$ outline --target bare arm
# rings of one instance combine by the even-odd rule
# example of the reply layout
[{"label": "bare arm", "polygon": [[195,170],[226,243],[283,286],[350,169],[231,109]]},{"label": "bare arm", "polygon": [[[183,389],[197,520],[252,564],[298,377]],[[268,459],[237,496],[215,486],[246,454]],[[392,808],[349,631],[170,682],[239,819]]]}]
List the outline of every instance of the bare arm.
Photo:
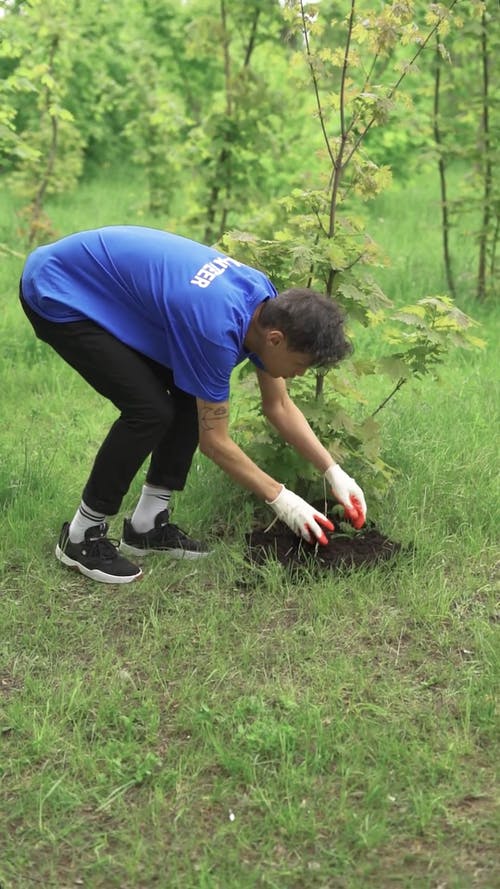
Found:
[{"label": "bare arm", "polygon": [[282,485],[258,467],[231,438],[229,434],[229,403],[211,403],[197,398],[199,430],[199,446],[202,453],[214,462],[237,483],[254,493],[258,497],[263,500],[271,501],[275,499],[281,491]]},{"label": "bare arm", "polygon": [[257,371],[262,397],[263,410],[266,417],[285,441],[289,444],[322,474],[336,461],[320,442],[302,413],[289,396],[286,387],[285,381],[281,378],[273,378],[262,371]]}]

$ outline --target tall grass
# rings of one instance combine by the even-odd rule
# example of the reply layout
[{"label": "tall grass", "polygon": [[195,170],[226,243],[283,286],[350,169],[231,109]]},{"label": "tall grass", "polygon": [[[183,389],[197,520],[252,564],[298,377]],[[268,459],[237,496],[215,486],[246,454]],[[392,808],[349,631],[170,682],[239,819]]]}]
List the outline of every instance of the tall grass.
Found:
[{"label": "tall grass", "polygon": [[[15,300],[22,260],[11,255],[0,257],[2,425],[0,436],[0,607],[2,634],[0,669],[1,783],[0,883],[6,889],[36,886],[141,889],[152,887],[333,887],[337,889],[376,887],[493,887],[500,884],[495,788],[498,748],[495,700],[498,678],[497,533],[498,517],[496,312],[483,313],[489,346],[481,353],[451,354],[438,385],[429,380],[407,385],[384,411],[387,456],[399,472],[389,496],[373,510],[380,528],[413,548],[404,558],[370,570],[293,578],[275,564],[251,570],[245,560],[243,535],[252,518],[252,501],[199,456],[185,494],[176,500],[176,522],[214,540],[215,556],[202,564],[146,561],[143,581],[123,588],[95,584],[59,566],[52,554],[60,523],[72,515],[95,450],[114,412],[45,347],[35,343]],[[388,194],[377,209],[380,235],[395,264],[394,298],[415,299],[427,292],[443,292],[436,248],[436,226],[421,226],[420,200],[434,192],[422,181],[402,194]],[[59,200],[50,210],[60,233],[110,222],[155,222],[139,215],[142,195],[128,184],[111,190],[103,180],[82,187],[71,202]],[[19,250],[7,220],[2,220],[2,242]],[[141,482],[138,478],[123,507],[129,513]]]}]

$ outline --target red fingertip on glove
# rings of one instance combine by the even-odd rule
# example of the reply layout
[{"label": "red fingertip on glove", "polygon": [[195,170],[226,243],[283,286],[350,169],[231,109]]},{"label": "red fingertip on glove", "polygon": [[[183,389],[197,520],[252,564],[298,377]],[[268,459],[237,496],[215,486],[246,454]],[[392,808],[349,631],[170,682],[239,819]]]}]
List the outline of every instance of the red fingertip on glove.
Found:
[{"label": "red fingertip on glove", "polygon": [[318,515],[314,515],[314,519],[323,527],[330,531],[334,531],[334,526],[332,522],[323,516]]},{"label": "red fingertip on glove", "polygon": [[[307,523],[304,526],[304,527],[308,534],[308,542],[311,543],[316,542],[324,546],[328,544],[328,540],[327,535],[323,533],[320,537],[316,537],[311,531]],[[331,521],[324,517],[318,515],[314,515],[315,521],[321,526],[325,528],[330,531],[334,531],[334,526]]]},{"label": "red fingertip on glove", "polygon": [[[318,524],[325,528],[329,531],[333,531],[334,527],[333,523],[325,517],[319,515],[315,515],[314,518]],[[316,538],[317,542],[324,546],[328,545],[328,540],[327,536],[323,533],[321,537]]]},{"label": "red fingertip on glove", "polygon": [[322,545],[328,545],[328,539],[324,533],[323,533],[321,537],[317,537],[311,533],[309,526],[305,523],[304,527],[308,533],[307,543],[311,544],[314,543],[318,543]]},{"label": "red fingertip on glove", "polygon": [[365,522],[365,515],[361,504],[355,496],[351,497],[350,506],[345,506],[344,512],[345,516],[352,524],[355,529],[358,530],[362,528]]}]

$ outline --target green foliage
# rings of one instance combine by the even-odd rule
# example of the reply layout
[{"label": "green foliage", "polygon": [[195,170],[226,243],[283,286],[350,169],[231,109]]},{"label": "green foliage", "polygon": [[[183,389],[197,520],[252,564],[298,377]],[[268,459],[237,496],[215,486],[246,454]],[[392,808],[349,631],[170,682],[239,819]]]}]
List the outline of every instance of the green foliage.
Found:
[{"label": "green foliage", "polygon": [[[209,83],[205,77],[203,101],[186,145],[187,157],[200,171],[202,179],[195,207],[187,222],[203,223],[202,238],[208,244],[220,238],[228,225],[228,220],[238,218],[241,209],[262,201],[273,189],[272,171],[277,161],[280,148],[280,132],[284,117],[283,98],[284,86],[276,77],[269,78],[268,56],[276,50],[283,51],[278,42],[281,19],[278,4],[260,1],[251,3],[243,2],[219,3],[218,16],[214,16],[213,5],[190,3],[190,16],[198,4],[201,12],[190,24],[186,49],[186,61],[205,59],[207,66],[215,67],[214,79]],[[277,70],[283,64],[278,55],[276,62]]]},{"label": "green foliage", "polygon": [[[387,126],[397,91],[406,73],[404,67],[393,85],[371,83],[380,61],[411,42],[417,45],[412,62],[439,27],[448,27],[448,13],[437,8],[429,14],[426,35],[414,24],[412,4],[387,5],[381,15],[362,10],[356,17],[354,3],[343,23],[344,47],[338,46],[340,28],[337,22],[333,47],[323,42],[331,36],[320,7],[306,13],[302,3],[287,3],[286,12],[290,25],[300,32],[325,148],[321,181],[314,190],[296,189],[278,205],[285,213],[273,238],[261,239],[247,232],[229,232],[222,241],[223,247],[238,258],[267,270],[280,289],[290,286],[309,286],[334,298],[343,307],[351,320],[371,329],[381,345],[390,349],[376,362],[350,363],[353,379],[376,373],[386,374],[397,383],[392,392],[373,413],[359,416],[359,405],[364,402],[360,391],[337,372],[311,374],[291,386],[295,400],[319,438],[327,444],[338,461],[349,460],[349,465],[357,464],[371,495],[382,493],[392,473],[382,458],[382,441],[376,414],[411,375],[417,378],[434,371],[450,347],[481,345],[471,332],[474,322],[455,307],[449,298],[427,297],[395,313],[370,269],[385,262],[367,229],[359,205],[376,197],[390,181],[390,169],[376,164],[362,146],[370,128]],[[272,431],[266,432],[261,418],[244,417],[244,434],[255,457],[287,484],[304,489],[315,477]],[[374,54],[371,65],[359,48]],[[312,49],[315,38],[319,49]]]},{"label": "green foliage", "polygon": [[453,117],[453,133],[450,125],[446,146],[447,153],[453,157],[458,157],[467,171],[464,177],[464,187],[459,197],[451,196],[450,208],[454,216],[466,214],[470,220],[471,234],[477,244],[477,269],[475,288],[479,301],[498,295],[500,280],[500,268],[497,255],[500,232],[500,188],[496,171],[500,163],[500,88],[495,72],[494,60],[500,51],[500,24],[496,3],[475,1],[464,8],[463,27],[452,44],[456,62],[449,71],[450,113]]},{"label": "green foliage", "polygon": [[[160,218],[167,216],[212,241],[228,228],[247,227],[265,237],[273,235],[277,220],[265,205],[297,187],[314,192],[337,149],[345,159],[355,149],[340,177],[350,197],[368,196],[389,165],[398,177],[408,176],[420,162],[428,163],[435,154],[431,128],[434,57],[426,38],[437,25],[439,51],[445,61],[446,83],[443,78],[443,149],[449,159],[462,152],[470,174],[470,191],[454,205],[457,213],[470,212],[471,229],[483,245],[487,292],[495,291],[498,194],[491,172],[497,164],[497,90],[492,63],[497,54],[498,22],[492,2],[475,1],[455,12],[456,0],[450,0],[449,8],[422,0],[379,4],[359,0],[352,23],[348,61],[345,67],[345,25],[339,5],[328,0],[304,7],[305,33],[299,3],[264,0],[214,4],[204,0],[125,0],[120,4],[37,0],[3,3],[0,26],[0,165],[41,216],[45,197],[56,190],[67,195],[83,172],[132,158],[147,178],[147,205]],[[481,135],[484,108],[483,58],[489,59],[489,138]],[[314,94],[304,83],[304,65],[308,66],[321,93],[321,111]],[[310,124],[313,105],[329,140]],[[408,76],[412,87],[401,92],[395,85]],[[346,129],[336,132],[340,113],[347,114]],[[478,226],[478,211],[487,207],[487,218]],[[304,54],[305,36],[313,51]]]},{"label": "green foliage", "polygon": [[[125,0],[119,7],[92,0],[85,4],[54,0],[48,6],[37,1],[23,5],[22,16],[9,4],[1,21],[0,71],[4,76],[0,91],[0,162],[29,202],[43,188],[42,200],[57,189],[67,194],[84,171],[91,172],[101,165],[132,160],[147,178],[147,208],[160,218],[174,214],[207,241],[214,240],[231,218],[233,224],[251,209],[261,213],[265,197],[283,192],[300,163],[304,105],[287,79],[288,47],[281,39],[282,20],[279,4],[267,1],[213,5],[204,0],[181,3],[176,0]],[[287,169],[280,168],[280,159],[288,145],[294,143]]]},{"label": "green foliage", "polygon": [[[412,88],[406,108],[395,109],[397,127],[369,132],[367,140],[373,159],[385,158],[400,176],[437,165],[442,182],[441,195],[443,222],[444,259],[449,290],[453,297],[460,289],[462,298],[473,286],[479,300],[495,297],[499,288],[498,250],[500,201],[497,177],[492,174],[499,164],[500,129],[500,91],[494,73],[495,62],[500,46],[500,25],[495,0],[476,0],[467,4],[458,4],[450,16],[442,5],[421,4],[421,10],[427,9],[426,20],[429,26],[437,24],[434,53],[427,52],[412,76]],[[474,268],[457,287],[454,279],[463,227],[460,223],[465,219],[477,253]],[[459,189],[450,192],[447,186],[450,168],[458,166],[463,172]]]},{"label": "green foliage", "polygon": [[44,212],[45,198],[51,194],[66,193],[73,188],[82,172],[85,141],[78,122],[70,109],[71,81],[76,48],[81,52],[82,29],[76,21],[71,2],[31,0],[19,14],[13,9],[1,19],[4,36],[1,46],[1,64],[9,69],[1,87],[0,119],[5,123],[0,130],[0,149],[8,174],[8,181],[13,189],[28,201],[24,213],[25,234],[30,245],[52,233],[51,224]]},{"label": "green foliage", "polygon": [[142,96],[137,91],[139,80],[137,69],[134,74],[135,98],[140,107],[136,114],[130,115],[123,132],[132,149],[132,158],[145,172],[149,188],[149,209],[156,215],[166,214],[170,209],[178,187],[178,178],[182,163],[180,136],[188,130],[188,123],[184,116],[184,109],[175,94],[171,94],[166,83],[155,77],[155,62],[147,56],[144,62],[138,64],[138,69],[142,71],[141,88]]},{"label": "green foliage", "polygon": [[[312,428],[339,462],[347,461],[349,467],[355,467],[372,499],[385,494],[389,483],[393,481],[393,470],[384,458],[383,428],[376,416],[406,381],[436,375],[436,371],[451,348],[477,349],[484,347],[484,341],[474,334],[479,324],[457,308],[448,297],[426,297],[399,310],[389,309],[378,312],[369,328],[377,339],[380,355],[375,358],[354,358],[319,377],[311,373],[290,382],[289,387],[294,401],[307,418]],[[240,440],[257,461],[287,485],[309,496],[311,492],[317,494],[317,472],[289,448],[267,424],[259,408],[240,406],[235,425]],[[388,380],[388,394],[377,407],[368,409],[363,383],[367,376],[381,375]],[[243,393],[253,385],[245,372],[241,370]],[[255,398],[243,397],[244,404],[251,405]]]},{"label": "green foliage", "polygon": [[[392,171],[387,161],[398,155],[396,172],[412,166],[408,155],[418,145],[427,161],[431,156],[432,132],[424,123],[431,98],[435,38],[443,60],[457,54],[453,85],[446,90],[447,114],[456,116],[469,167],[483,181],[490,175],[488,190],[471,207],[488,209],[482,224],[484,254],[494,272],[498,195],[491,174],[498,143],[493,116],[487,142],[477,139],[478,108],[484,108],[484,89],[478,91],[472,108],[465,108],[466,85],[482,71],[472,56],[489,20],[489,51],[495,49],[498,35],[486,4],[476,3],[458,20],[453,7],[419,2],[372,4],[364,0],[341,13],[337,3],[306,4],[259,1],[211,4],[206,0],[127,0],[119,7],[90,0],[84,5],[64,0],[8,6],[1,22],[0,150],[10,184],[25,195],[28,239],[33,243],[47,238],[53,229],[43,210],[48,196],[67,195],[88,163],[101,164],[123,157],[130,158],[146,180],[146,203],[136,212],[210,242],[218,238],[226,251],[265,270],[280,289],[298,283],[323,291],[340,302],[353,325],[362,325],[384,350],[377,360],[355,360],[342,372],[312,376],[298,385],[297,396],[314,429],[342,459],[360,462],[379,490],[388,478],[378,422],[366,408],[362,394],[364,377],[385,374],[397,391],[401,380],[434,372],[449,347],[473,343],[471,320],[462,320],[446,298],[428,297],[396,314],[377,278],[388,262],[372,236],[367,206],[390,185]],[[259,458],[288,472],[281,453],[260,429]],[[306,479],[307,474],[286,449],[291,471]],[[492,108],[497,87],[491,83],[489,95]]]}]

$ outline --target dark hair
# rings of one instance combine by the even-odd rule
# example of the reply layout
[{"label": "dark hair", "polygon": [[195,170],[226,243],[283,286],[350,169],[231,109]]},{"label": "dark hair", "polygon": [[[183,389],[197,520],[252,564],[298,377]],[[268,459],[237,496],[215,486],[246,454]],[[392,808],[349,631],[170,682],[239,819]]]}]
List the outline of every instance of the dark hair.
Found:
[{"label": "dark hair", "polygon": [[352,345],[346,337],[344,330],[344,314],[336,301],[313,290],[302,288],[292,288],[278,294],[274,299],[269,299],[263,304],[259,319],[260,325],[267,329],[276,329],[284,333],[289,349],[311,355],[312,365],[326,367],[335,365],[352,352]]}]

